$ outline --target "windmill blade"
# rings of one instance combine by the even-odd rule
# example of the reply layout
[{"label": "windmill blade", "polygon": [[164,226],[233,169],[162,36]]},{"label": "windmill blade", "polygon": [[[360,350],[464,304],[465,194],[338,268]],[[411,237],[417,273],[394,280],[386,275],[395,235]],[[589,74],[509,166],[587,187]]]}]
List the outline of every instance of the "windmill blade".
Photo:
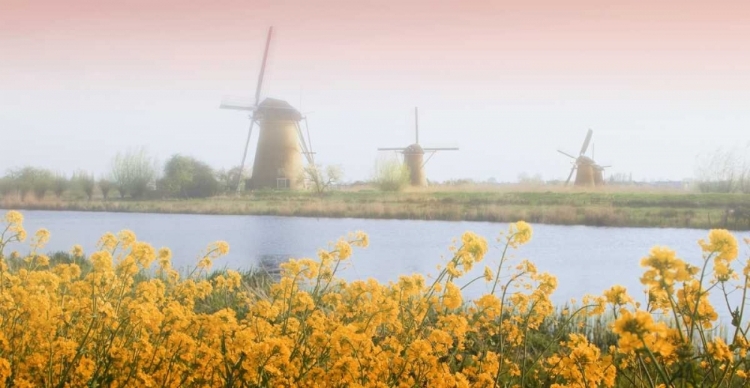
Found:
[{"label": "windmill blade", "polygon": [[434,148],[423,148],[423,151],[427,152],[434,151],[457,151],[460,149],[457,147],[436,147],[438,148],[432,147]]},{"label": "windmill blade", "polygon": [[299,142],[303,152],[307,160],[310,165],[314,165],[314,161],[312,157],[312,154],[308,148],[303,135],[298,121],[297,123],[296,121],[295,126],[297,131],[298,137]]},{"label": "windmill blade", "polygon": [[556,150],[560,153],[573,159],[577,159],[577,158],[563,151],[559,150]]},{"label": "windmill blade", "polygon": [[257,108],[257,106],[243,105],[227,102],[222,102],[220,105],[220,109],[227,109],[236,110],[249,111],[254,112]]},{"label": "windmill blade", "polygon": [[569,183],[575,171],[576,167],[575,165],[574,165],[571,170],[569,175],[565,183],[565,185],[566,187]]},{"label": "windmill blade", "polygon": [[311,142],[311,138],[309,130],[308,122],[306,117],[303,117],[303,119],[305,123],[305,127],[307,135],[308,144],[310,153],[311,153],[311,157],[313,160],[313,165],[314,163],[314,153]]},{"label": "windmill blade", "polygon": [[260,103],[260,97],[266,64],[272,35],[273,27],[271,26],[268,31],[266,43],[261,67],[256,88],[255,99],[255,107]]},{"label": "windmill blade", "polygon": [[415,125],[416,139],[416,143],[414,144],[419,144],[419,128],[418,113],[418,109],[419,108],[415,107]]},{"label": "windmill blade", "polygon": [[403,151],[407,149],[403,147],[389,147],[387,148],[379,148],[376,150],[381,151]]},{"label": "windmill blade", "polygon": [[242,175],[244,168],[245,163],[248,150],[253,128],[255,124],[255,120],[251,118],[251,123],[248,132],[248,134],[245,146],[242,160],[238,174],[236,189],[236,192],[239,196],[240,192],[240,184],[242,180]]},{"label": "windmill blade", "polygon": [[584,155],[587,149],[591,139],[593,132],[590,128],[588,131],[585,139],[580,152],[580,155]]}]

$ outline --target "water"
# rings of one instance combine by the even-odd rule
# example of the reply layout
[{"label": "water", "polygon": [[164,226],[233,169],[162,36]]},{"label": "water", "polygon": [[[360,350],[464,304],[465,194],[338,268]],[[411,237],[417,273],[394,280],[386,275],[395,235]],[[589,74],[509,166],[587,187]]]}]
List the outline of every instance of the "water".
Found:
[{"label": "water", "polygon": [[[447,263],[449,245],[465,231],[470,230],[486,237],[491,243],[491,249],[485,260],[463,279],[468,280],[481,274],[485,265],[496,267],[503,247],[494,240],[508,225],[500,223],[306,218],[251,216],[180,215],[114,213],[25,211],[25,225],[30,234],[41,226],[49,229],[52,235],[47,251],[68,250],[76,243],[83,245],[86,252],[92,252],[100,236],[109,231],[133,230],[141,241],[149,242],[157,248],[164,246],[172,248],[174,266],[183,268],[194,266],[200,253],[211,241],[224,240],[230,244],[230,253],[216,262],[217,267],[245,269],[261,265],[272,267],[289,257],[315,257],[315,253],[349,232],[363,230],[370,235],[370,248],[355,249],[352,261],[340,274],[346,280],[371,278],[384,282],[396,280],[399,275],[417,273],[428,275],[437,273],[437,265]],[[541,270],[557,275],[559,286],[552,299],[563,304],[573,298],[579,299],[586,293],[599,294],[616,283],[625,286],[637,300],[643,300],[642,287],[639,282],[642,271],[639,262],[654,245],[665,245],[677,251],[678,256],[695,265],[702,261],[696,240],[707,237],[707,230],[687,229],[616,228],[576,226],[532,225],[535,232],[530,243],[511,253],[513,263],[527,257]],[[467,291],[467,297],[474,297],[489,290],[482,281],[476,281]],[[745,245],[741,243],[740,258],[744,263],[748,253]],[[742,232],[738,237],[749,237],[748,232]],[[725,311],[724,307],[716,306],[718,311]]]}]

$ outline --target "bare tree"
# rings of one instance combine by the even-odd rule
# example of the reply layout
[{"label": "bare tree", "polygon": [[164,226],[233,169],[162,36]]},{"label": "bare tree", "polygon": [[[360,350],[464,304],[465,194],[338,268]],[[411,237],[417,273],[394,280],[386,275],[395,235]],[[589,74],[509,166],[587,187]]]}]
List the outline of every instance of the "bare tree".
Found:
[{"label": "bare tree", "polygon": [[303,171],[303,179],[316,194],[322,194],[330,189],[332,185],[334,185],[340,182],[343,176],[342,168],[339,166],[330,165],[324,168],[319,165],[311,165],[304,166]]},{"label": "bare tree", "polygon": [[720,193],[743,192],[750,192],[750,161],[746,155],[748,155],[748,147],[741,148],[735,147],[728,149],[720,148],[707,154],[700,155],[697,159],[695,174],[697,189],[702,192],[716,192]]}]

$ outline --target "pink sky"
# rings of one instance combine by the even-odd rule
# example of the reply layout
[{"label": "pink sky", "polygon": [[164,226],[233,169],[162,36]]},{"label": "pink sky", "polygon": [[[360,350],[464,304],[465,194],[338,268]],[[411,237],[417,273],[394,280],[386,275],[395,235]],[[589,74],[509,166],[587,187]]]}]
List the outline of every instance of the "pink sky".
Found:
[{"label": "pink sky", "polygon": [[[695,114],[695,107],[720,102],[736,108],[747,102],[750,81],[750,1],[603,1],[599,0],[545,1],[301,1],[144,1],[58,1],[0,0],[0,92],[0,103],[9,101],[16,114],[5,124],[37,129],[34,106],[65,104],[67,110],[84,114],[87,104],[105,97],[127,109],[136,99],[146,105],[159,103],[158,98],[175,100],[175,93],[194,93],[193,104],[205,104],[206,114],[194,119],[212,122],[218,102],[207,104],[225,94],[252,94],[267,26],[276,28],[266,92],[297,103],[302,89],[306,105],[321,113],[316,125],[335,135],[319,137],[321,152],[337,141],[355,141],[359,137],[350,135],[333,112],[338,107],[355,110],[362,107],[389,109],[407,122],[413,105],[425,105],[425,112],[458,109],[453,115],[481,115],[470,109],[493,110],[501,104],[579,104],[574,112],[587,111],[583,100],[592,99],[591,110],[616,111],[619,104],[634,104],[633,110],[590,121],[569,121],[571,136],[582,137],[587,126],[596,124],[606,134],[608,124],[615,130],[625,116],[649,119],[647,99],[668,105],[681,100],[691,101],[655,121],[686,120],[680,112]],[[750,121],[739,108],[730,111],[706,111],[704,117],[738,118],[726,135],[739,137],[728,143],[747,142],[740,132]],[[680,178],[691,174],[692,168],[678,171],[677,164],[687,165],[703,143],[693,131],[694,145],[675,165],[656,175]],[[559,160],[546,149],[538,167],[548,178],[556,177]],[[238,157],[222,159],[187,143],[185,148],[217,164],[226,165]],[[242,132],[242,119],[221,122],[223,133]],[[519,116],[513,124],[534,131],[550,123],[534,124]],[[434,140],[452,144],[447,128],[436,128]],[[351,165],[361,151],[329,161]],[[460,140],[462,147],[481,141],[481,132]],[[371,167],[370,155],[363,168],[353,168],[358,179]],[[646,164],[623,167],[646,175]],[[399,121],[392,130],[398,134],[408,129]],[[619,154],[614,140],[612,156],[623,158],[629,151]],[[166,112],[158,119],[166,123],[175,112]],[[576,145],[549,144],[553,154],[555,146],[570,149]],[[450,156],[445,164],[456,164],[458,156]],[[133,138],[133,145],[154,140]],[[112,92],[133,94],[128,98],[115,96]],[[82,138],[96,130],[82,128]],[[364,120],[364,116],[349,117],[349,121]],[[494,151],[487,148],[478,154],[489,155]],[[164,146],[164,153],[180,150]],[[612,106],[601,105],[603,100],[612,100]],[[456,170],[449,177],[458,177],[463,172]],[[485,121],[498,119],[489,113]],[[544,110],[529,115],[546,115]]]}]

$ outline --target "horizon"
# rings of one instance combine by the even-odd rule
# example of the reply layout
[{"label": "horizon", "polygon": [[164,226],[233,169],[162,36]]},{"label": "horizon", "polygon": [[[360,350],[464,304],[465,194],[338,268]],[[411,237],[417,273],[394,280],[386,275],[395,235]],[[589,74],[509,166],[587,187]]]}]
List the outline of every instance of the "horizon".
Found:
[{"label": "horizon", "polygon": [[[597,162],[612,166],[606,174],[631,174],[636,181],[680,181],[693,177],[696,159],[719,148],[750,148],[750,40],[750,3],[724,0],[710,5],[697,1],[633,2],[619,5],[583,0],[560,4],[551,1],[513,2],[394,2],[329,0],[314,2],[231,1],[182,3],[170,0],[154,4],[141,0],[114,3],[80,0],[60,4],[50,1],[10,1],[0,17],[0,126],[3,144],[19,144],[0,153],[1,171],[29,165],[67,173],[82,169],[101,176],[116,153],[145,145],[162,163],[174,153],[196,157],[214,167],[227,169],[239,165],[249,122],[246,114],[218,109],[223,97],[250,98],[254,94],[267,28],[275,26],[262,97],[282,98],[308,116],[313,148],[321,165],[342,165],[346,182],[369,179],[380,147],[405,147],[413,141],[413,107],[419,107],[420,143],[429,147],[459,146],[458,152],[438,153],[426,166],[428,180],[443,181],[462,179],[516,181],[521,174],[540,175],[546,181],[566,179],[570,161],[556,151],[577,152],[588,129],[592,128]],[[255,130],[247,160],[252,161],[257,135]]]}]

